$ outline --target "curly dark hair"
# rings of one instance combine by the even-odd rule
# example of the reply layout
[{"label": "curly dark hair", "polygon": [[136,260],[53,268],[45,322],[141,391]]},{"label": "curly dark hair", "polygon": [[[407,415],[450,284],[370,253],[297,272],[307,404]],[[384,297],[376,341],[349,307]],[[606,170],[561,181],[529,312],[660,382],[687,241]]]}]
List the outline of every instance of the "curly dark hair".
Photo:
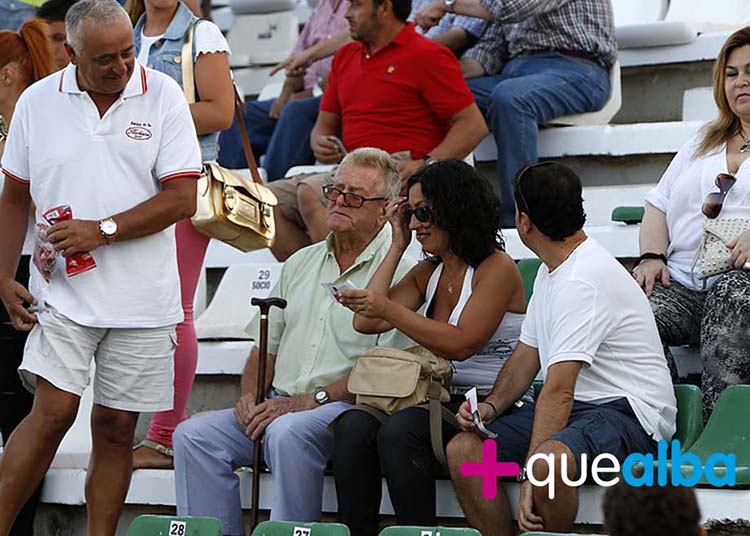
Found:
[{"label": "curly dark hair", "polygon": [[539,231],[554,241],[561,241],[582,229],[586,219],[583,205],[581,181],[577,174],[567,166],[553,162],[541,162],[524,167],[517,173],[515,180],[514,197],[519,213],[526,213]]},{"label": "curly dark hair", "polygon": [[603,504],[605,524],[611,536],[663,536],[667,535],[694,536],[698,534],[700,512],[693,489],[686,487],[653,487],[649,486],[633,487],[621,481],[606,492]]},{"label": "curly dark hair", "polygon": [[[471,166],[460,160],[451,159],[437,162],[422,169],[410,177],[408,184],[409,189],[416,184],[420,184],[426,201],[432,209],[435,226],[449,233],[449,249],[465,262],[475,268],[496,250],[504,251],[504,243],[500,229],[500,216],[499,203],[488,181],[474,170]],[[433,261],[441,261],[438,257]]]}]

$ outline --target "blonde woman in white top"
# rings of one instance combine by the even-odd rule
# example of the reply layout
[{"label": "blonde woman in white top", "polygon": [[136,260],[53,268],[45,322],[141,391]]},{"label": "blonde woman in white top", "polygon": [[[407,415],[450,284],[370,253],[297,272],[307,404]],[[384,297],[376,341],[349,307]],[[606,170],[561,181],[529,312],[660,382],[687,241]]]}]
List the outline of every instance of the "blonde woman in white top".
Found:
[{"label": "blonde woman in white top", "polygon": [[732,34],[723,46],[714,68],[714,95],[720,115],[681,149],[655,188],[647,194],[645,213],[640,234],[641,257],[633,271],[634,276],[649,296],[673,377],[677,378],[676,364],[667,346],[700,343],[704,367],[702,381],[704,417],[708,418],[717,399],[729,384],[750,383],[750,246],[750,232],[745,233],[729,246],[735,270],[708,280],[705,289],[695,287],[691,279],[692,262],[701,240],[703,222],[706,217],[723,219],[750,218],[750,27],[745,27]]},{"label": "blonde woman in white top", "polygon": [[[345,292],[341,303],[354,311],[354,328],[362,333],[379,333],[395,328],[435,354],[454,361],[453,393],[448,407],[454,414],[464,398],[462,393],[472,386],[489,391],[501,367],[516,346],[526,306],[522,280],[513,260],[503,251],[497,200],[489,183],[464,162],[450,160],[432,164],[411,177],[408,183],[408,201],[403,197],[389,204],[387,209],[393,231],[392,247],[365,289]],[[353,536],[373,536],[377,534],[379,506],[381,499],[381,469],[386,478],[397,521],[401,525],[436,525],[434,472],[437,463],[431,447],[428,410],[412,406],[388,417],[382,425],[367,413],[355,409],[343,415],[335,428],[334,462],[340,519],[348,525]],[[394,288],[389,287],[395,268],[411,239],[413,230],[428,258],[415,266]],[[443,437],[445,444],[459,430],[444,422]],[[524,403],[532,403],[531,392],[523,396]]]}]

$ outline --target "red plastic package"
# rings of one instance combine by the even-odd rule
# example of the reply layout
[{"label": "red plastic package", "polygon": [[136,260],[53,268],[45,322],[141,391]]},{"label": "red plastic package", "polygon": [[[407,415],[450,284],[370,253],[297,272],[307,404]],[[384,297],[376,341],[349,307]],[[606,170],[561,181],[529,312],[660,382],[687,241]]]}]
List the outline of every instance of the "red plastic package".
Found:
[{"label": "red plastic package", "polygon": [[[92,269],[96,267],[96,262],[92,255],[87,252],[80,252],[66,258],[66,272],[68,276],[74,276]],[[61,205],[47,210],[43,215],[44,219],[51,225],[64,221],[73,220],[73,215],[71,207],[67,205]]]}]

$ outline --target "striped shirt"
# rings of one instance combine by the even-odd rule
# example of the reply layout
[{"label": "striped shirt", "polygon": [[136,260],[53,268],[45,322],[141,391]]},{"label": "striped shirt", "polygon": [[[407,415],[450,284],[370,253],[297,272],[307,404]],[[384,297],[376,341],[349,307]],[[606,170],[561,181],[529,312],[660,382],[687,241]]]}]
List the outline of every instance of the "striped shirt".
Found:
[{"label": "striped shirt", "polygon": [[497,74],[506,60],[522,54],[547,51],[572,51],[590,54],[596,57],[603,66],[610,67],[616,61],[617,49],[614,33],[614,21],[611,0],[482,0],[482,4],[494,17],[494,22],[489,26],[480,40],[464,54],[463,58],[473,59],[480,63],[488,75]]}]

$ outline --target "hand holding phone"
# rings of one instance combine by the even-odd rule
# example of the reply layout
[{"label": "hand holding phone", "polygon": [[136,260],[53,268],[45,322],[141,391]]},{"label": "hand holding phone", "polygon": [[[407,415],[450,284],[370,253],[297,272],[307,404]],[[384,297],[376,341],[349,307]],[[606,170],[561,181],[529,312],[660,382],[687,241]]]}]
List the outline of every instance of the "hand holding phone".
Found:
[{"label": "hand holding phone", "polygon": [[336,136],[327,136],[327,139],[335,145],[339,153],[343,156],[347,155],[347,151],[341,140],[341,139]]}]

